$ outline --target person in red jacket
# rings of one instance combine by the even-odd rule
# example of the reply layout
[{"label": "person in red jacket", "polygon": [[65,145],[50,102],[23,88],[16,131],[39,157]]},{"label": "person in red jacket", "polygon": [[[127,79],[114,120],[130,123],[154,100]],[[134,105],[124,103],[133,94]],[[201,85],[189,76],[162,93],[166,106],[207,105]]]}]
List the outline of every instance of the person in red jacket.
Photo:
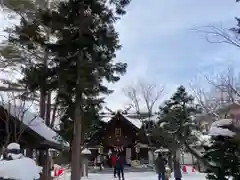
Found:
[{"label": "person in red jacket", "polygon": [[112,165],[114,169],[114,177],[116,177],[116,171],[117,171],[116,167],[116,163],[117,159],[115,154],[113,154],[111,158],[112,162]]}]

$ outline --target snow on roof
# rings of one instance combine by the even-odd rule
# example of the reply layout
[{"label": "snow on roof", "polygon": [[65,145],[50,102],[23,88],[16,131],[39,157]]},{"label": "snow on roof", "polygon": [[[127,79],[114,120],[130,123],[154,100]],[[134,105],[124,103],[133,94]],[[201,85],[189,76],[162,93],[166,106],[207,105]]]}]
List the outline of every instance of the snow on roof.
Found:
[{"label": "snow on roof", "polygon": [[122,117],[124,117],[131,123],[139,129],[142,127],[142,122],[138,119],[128,117],[124,116]]},{"label": "snow on roof", "polygon": [[[152,121],[156,122],[159,121],[158,116],[159,115],[154,115],[150,117],[150,120],[149,118],[145,118],[140,120],[138,118],[134,118],[121,114],[122,116],[135,126],[139,129],[142,127],[142,122],[151,120]],[[102,116],[101,119],[102,121],[107,123],[111,121],[110,120],[114,117],[114,115],[110,115],[108,116]]]},{"label": "snow on roof", "polygon": [[154,115],[149,118],[149,117],[143,119],[142,121],[150,121],[148,120],[156,122],[160,121],[159,120],[158,115]]},{"label": "snow on roof", "polygon": [[87,155],[91,154],[91,152],[88,148],[84,148],[81,153]]},{"label": "snow on roof", "polygon": [[[123,115],[122,116],[136,127],[139,129],[142,127],[142,122],[138,119],[127,117]],[[102,121],[107,123],[111,121],[114,116],[115,115],[112,115],[108,116],[103,116],[101,119]]]},{"label": "snow on roof", "polygon": [[65,142],[58,134],[46,125],[43,119],[36,115],[35,115],[32,113],[27,109],[26,108],[10,104],[11,103],[6,104],[1,102],[0,105],[1,106],[5,109],[14,117],[20,120],[21,121],[31,129],[38,134],[48,141],[58,144],[62,144],[62,142],[64,146],[69,147],[69,143]]}]

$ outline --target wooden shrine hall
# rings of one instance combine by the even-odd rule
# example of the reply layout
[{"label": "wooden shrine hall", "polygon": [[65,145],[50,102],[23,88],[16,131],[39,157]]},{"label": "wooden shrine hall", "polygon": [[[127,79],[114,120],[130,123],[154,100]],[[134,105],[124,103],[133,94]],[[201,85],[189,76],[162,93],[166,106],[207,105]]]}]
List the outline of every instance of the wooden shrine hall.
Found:
[{"label": "wooden shrine hall", "polygon": [[102,131],[98,135],[100,138],[89,146],[89,148],[93,153],[93,158],[98,153],[106,155],[110,155],[111,153],[116,152],[121,153],[125,158],[125,163],[130,165],[132,160],[138,160],[142,163],[149,164],[149,161],[152,161],[153,157],[151,157],[148,144],[147,137],[142,127],[142,122],[138,119],[128,117],[124,115],[119,111],[113,114],[109,117],[105,117],[101,119],[104,123]]}]

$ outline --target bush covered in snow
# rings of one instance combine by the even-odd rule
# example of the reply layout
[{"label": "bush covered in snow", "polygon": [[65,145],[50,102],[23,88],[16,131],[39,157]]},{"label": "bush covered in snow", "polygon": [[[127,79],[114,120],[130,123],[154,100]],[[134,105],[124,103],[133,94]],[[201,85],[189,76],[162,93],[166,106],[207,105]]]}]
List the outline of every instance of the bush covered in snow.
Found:
[{"label": "bush covered in snow", "polygon": [[30,158],[23,156],[24,155],[20,153],[20,145],[16,143],[12,143],[7,146],[6,153],[3,157],[3,158],[0,162],[0,177],[5,179],[24,180],[35,180],[40,178],[40,173],[43,169],[38,166],[37,166],[34,160]]},{"label": "bush covered in snow", "polygon": [[212,164],[212,168],[207,169],[207,179],[212,180],[227,180],[231,178],[234,180],[239,180],[240,174],[240,165],[239,146],[239,142],[237,141],[233,138],[236,134],[237,133],[231,130],[232,124],[232,120],[230,119],[223,119],[213,123],[210,129],[209,135],[213,136],[212,137],[211,140],[213,141],[212,142],[210,146],[205,146],[206,153],[205,151],[204,155],[204,159],[205,158]]}]

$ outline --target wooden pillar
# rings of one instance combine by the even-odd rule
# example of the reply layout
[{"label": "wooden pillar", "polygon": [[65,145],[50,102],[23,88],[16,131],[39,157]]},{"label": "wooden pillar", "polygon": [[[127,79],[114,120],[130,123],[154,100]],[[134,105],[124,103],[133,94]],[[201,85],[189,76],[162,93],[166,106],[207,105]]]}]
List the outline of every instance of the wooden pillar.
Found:
[{"label": "wooden pillar", "polygon": [[33,148],[26,148],[26,157],[33,158]]}]

